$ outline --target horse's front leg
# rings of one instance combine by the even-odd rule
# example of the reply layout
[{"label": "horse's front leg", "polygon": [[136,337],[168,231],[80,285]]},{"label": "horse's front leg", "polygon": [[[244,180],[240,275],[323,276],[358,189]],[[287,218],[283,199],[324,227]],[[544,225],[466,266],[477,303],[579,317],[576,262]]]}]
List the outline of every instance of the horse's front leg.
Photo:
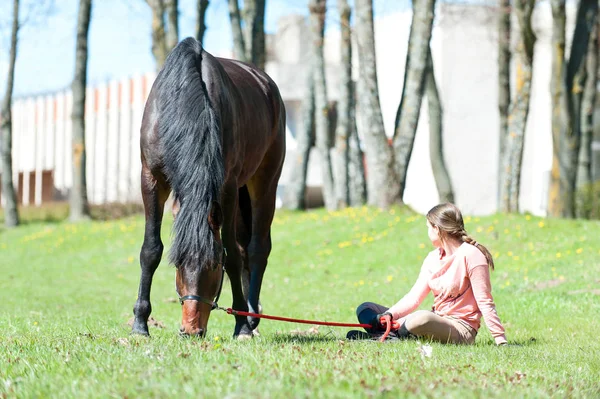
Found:
[{"label": "horse's front leg", "polygon": [[[236,226],[236,219],[238,212],[238,193],[237,184],[233,183],[229,183],[224,186],[222,194],[223,212],[224,221],[222,231],[222,239],[226,248],[228,253],[225,268],[231,284],[232,294],[233,299],[232,308],[235,310],[247,311],[248,309],[242,286],[242,268],[243,262],[241,253],[237,243]],[[234,337],[243,338],[247,338],[252,336],[252,331],[246,317],[242,316],[235,316],[236,320],[236,325],[234,331]]]},{"label": "horse's front leg", "polygon": [[140,254],[141,274],[137,300],[134,307],[134,320],[132,333],[145,335],[149,335],[148,325],[147,322],[151,312],[150,294],[153,276],[161,260],[163,249],[163,244],[161,240],[160,234],[164,205],[169,193],[169,188],[164,182],[158,181],[144,164],[142,171],[141,179],[142,187],[142,195],[145,211],[145,230],[144,239]]}]

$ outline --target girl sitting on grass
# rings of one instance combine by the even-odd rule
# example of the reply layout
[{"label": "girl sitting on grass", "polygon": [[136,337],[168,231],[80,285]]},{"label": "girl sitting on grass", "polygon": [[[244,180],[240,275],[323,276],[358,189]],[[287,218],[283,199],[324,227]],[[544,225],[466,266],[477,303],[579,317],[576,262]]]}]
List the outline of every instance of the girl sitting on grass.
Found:
[{"label": "girl sitting on grass", "polygon": [[[367,333],[355,330],[348,333],[347,339],[361,339],[378,338],[382,336],[388,324],[400,326],[397,330],[392,330],[389,337],[398,338],[421,337],[444,343],[465,344],[474,343],[482,316],[497,345],[505,345],[507,342],[504,329],[497,314],[492,296],[489,269],[494,269],[494,262],[489,251],[470,237],[465,230],[461,212],[454,204],[446,203],[433,207],[427,214],[428,237],[436,249],[430,252],[424,261],[416,283],[406,295],[390,308],[371,302],[365,302],[356,309],[359,323],[371,324],[372,328],[366,329]],[[432,311],[416,310],[431,290],[435,296]]]}]

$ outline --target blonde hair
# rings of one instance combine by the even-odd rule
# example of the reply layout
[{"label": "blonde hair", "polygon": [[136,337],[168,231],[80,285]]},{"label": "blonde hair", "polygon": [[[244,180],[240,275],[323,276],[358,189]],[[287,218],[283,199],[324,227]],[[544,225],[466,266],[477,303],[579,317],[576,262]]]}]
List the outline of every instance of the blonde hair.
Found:
[{"label": "blonde hair", "polygon": [[487,248],[476,241],[466,232],[461,212],[460,211],[457,206],[451,203],[443,203],[433,207],[427,214],[426,217],[429,222],[432,226],[437,226],[440,232],[440,239],[444,240],[448,237],[452,237],[461,241],[473,245],[483,253],[488,263],[489,266],[493,271],[494,267],[494,263],[492,255]]}]

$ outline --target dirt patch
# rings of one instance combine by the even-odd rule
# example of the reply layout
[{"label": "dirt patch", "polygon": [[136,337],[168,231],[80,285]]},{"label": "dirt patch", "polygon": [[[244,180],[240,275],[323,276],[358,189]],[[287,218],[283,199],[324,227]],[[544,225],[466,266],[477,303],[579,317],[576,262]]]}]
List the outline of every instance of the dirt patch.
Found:
[{"label": "dirt patch", "polygon": [[554,280],[550,280],[536,283],[534,287],[535,290],[542,290],[555,287],[560,285],[566,282],[566,280],[562,279],[552,279]]},{"label": "dirt patch", "polygon": [[600,289],[578,289],[580,290],[569,291],[568,293],[571,295],[576,295],[590,293],[594,295],[599,295],[600,297]]}]

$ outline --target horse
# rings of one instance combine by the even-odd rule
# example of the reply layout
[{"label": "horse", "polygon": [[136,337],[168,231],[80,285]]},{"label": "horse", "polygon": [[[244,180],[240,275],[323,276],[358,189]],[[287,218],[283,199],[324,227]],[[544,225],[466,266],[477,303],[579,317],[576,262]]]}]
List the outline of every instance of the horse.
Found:
[{"label": "horse", "polygon": [[[137,300],[134,306],[134,321],[131,333],[149,335],[147,322],[151,312],[150,292],[154,273],[160,262],[164,247],[160,233],[165,204],[172,191],[174,220],[169,260],[176,268],[175,283],[182,307],[181,335],[205,337],[211,309],[215,309],[226,272],[231,284],[233,309],[259,313],[261,287],[272,244],[270,231],[276,207],[276,192],[285,156],[285,107],[277,86],[267,74],[250,64],[235,60],[215,57],[205,51],[197,40],[191,37],[183,40],[170,52],[152,87],[145,105],[140,134],[141,158],[141,188],[145,217],[145,232],[140,254],[141,273]],[[236,316],[233,336],[240,339],[252,337],[261,319],[254,317]]]}]

